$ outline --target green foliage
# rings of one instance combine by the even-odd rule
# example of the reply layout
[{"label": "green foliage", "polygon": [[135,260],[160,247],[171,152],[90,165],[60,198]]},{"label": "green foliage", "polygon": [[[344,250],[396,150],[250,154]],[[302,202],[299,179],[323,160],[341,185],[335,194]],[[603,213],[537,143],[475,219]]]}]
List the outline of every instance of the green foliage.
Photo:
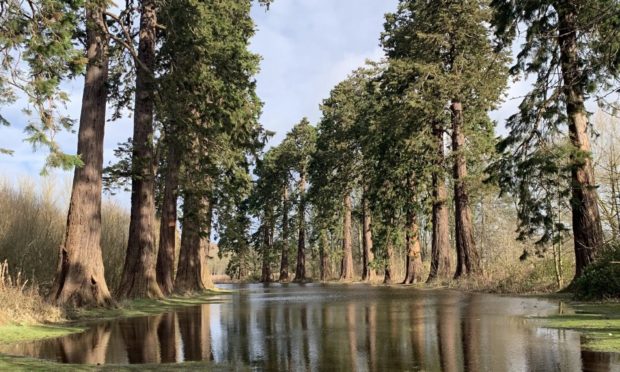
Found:
[{"label": "green foliage", "polygon": [[329,98],[324,101],[321,107],[323,116],[317,127],[316,151],[313,155],[309,170],[311,186],[309,197],[317,211],[316,221],[322,220],[326,224],[333,224],[333,217],[342,206],[342,201],[345,195],[350,194],[355,188],[367,188],[369,167],[365,147],[371,123],[375,100],[370,90],[371,81],[380,71],[380,67],[376,65],[369,65],[355,71],[345,80],[337,85],[332,91]]},{"label": "green foliage", "polygon": [[[55,185],[59,183],[55,180],[46,180],[38,187],[34,186],[33,181],[26,180],[13,187],[9,182],[0,180],[0,213],[3,217],[0,221],[0,262],[7,260],[14,273],[21,272],[22,277],[40,285],[42,290],[46,290],[56,268],[53,263],[57,261],[58,249],[64,236],[66,220],[66,211],[58,205],[64,195],[68,195],[66,190],[58,189]],[[129,213],[115,204],[104,201],[102,207],[102,231],[101,242],[107,284],[113,286],[118,283],[123,265],[128,237]]]},{"label": "green foliage", "polygon": [[575,281],[573,287],[575,298],[583,300],[593,300],[616,299],[620,298],[620,242],[613,242],[603,249],[597,261],[586,268],[582,276]]},{"label": "green foliage", "polygon": [[[505,192],[511,192],[520,197],[520,233],[524,235],[541,234],[543,243],[550,236],[553,225],[549,221],[553,207],[546,201],[556,199],[561,206],[570,205],[570,170],[590,155],[566,143],[568,126],[566,86],[564,79],[567,73],[561,53],[558,36],[561,32],[560,15],[570,12],[575,14],[574,21],[577,37],[577,57],[574,66],[577,70],[570,79],[570,87],[582,92],[582,99],[595,98],[600,105],[606,106],[606,97],[617,88],[617,82],[620,75],[619,65],[620,23],[620,4],[615,0],[574,1],[494,0],[490,3],[495,10],[493,23],[501,46],[509,48],[517,41],[520,47],[514,65],[509,72],[516,77],[525,76],[535,76],[532,88],[525,96],[519,107],[519,111],[510,117],[506,123],[509,133],[497,146],[502,157],[494,166],[493,172],[500,175],[497,180]],[[521,28],[525,28],[524,37],[517,38]]]},{"label": "green foliage", "polygon": [[[443,159],[437,159],[432,130],[434,125],[446,132],[450,126],[451,116],[447,108],[452,101],[462,102],[464,108],[465,132],[467,138],[466,159],[474,165],[492,157],[494,124],[488,117],[487,112],[497,107],[506,85],[506,53],[494,51],[487,25],[491,17],[490,9],[485,1],[470,1],[466,2],[401,0],[397,12],[386,15],[385,31],[382,36],[382,44],[389,59],[385,70],[377,80],[380,100],[377,106],[376,120],[371,127],[370,154],[373,166],[373,200],[380,211],[389,211],[383,218],[385,223],[399,219],[409,210],[427,213],[430,201],[430,180],[433,173],[444,179],[447,169]],[[481,176],[474,173],[471,178]]]},{"label": "green foliage", "polygon": [[[80,35],[82,23],[82,13],[85,3],[81,0],[68,1],[60,0],[37,0],[26,3],[14,1],[4,2],[0,7],[0,104],[12,103],[21,95],[27,99],[29,107],[23,111],[29,116],[37,116],[37,120],[33,119],[25,126],[26,141],[32,144],[35,149],[42,146],[50,150],[43,172],[52,167],[61,167],[65,169],[83,165],[79,157],[64,153],[54,139],[55,135],[62,130],[71,130],[74,121],[63,114],[62,110],[69,99],[68,94],[61,89],[62,81],[80,74],[87,62],[76,42]],[[0,115],[0,124],[8,125],[6,118]],[[6,148],[1,153],[11,153]]]},{"label": "green foliage", "polygon": [[[161,104],[156,115],[163,126],[164,137],[168,145],[177,147],[182,158],[181,187],[185,200],[193,195],[200,198],[208,198],[218,220],[217,228],[221,232],[225,228],[222,222],[234,220],[234,207],[248,196],[251,189],[250,165],[253,157],[257,156],[268,136],[258,122],[262,104],[256,95],[254,76],[258,69],[259,57],[248,50],[249,42],[254,33],[254,24],[249,14],[251,1],[231,1],[205,2],[193,0],[163,2],[160,17],[166,28],[162,38],[158,69],[164,72],[159,79]],[[200,225],[207,225],[206,212],[189,202],[186,206],[186,216],[188,211],[201,220]]]}]

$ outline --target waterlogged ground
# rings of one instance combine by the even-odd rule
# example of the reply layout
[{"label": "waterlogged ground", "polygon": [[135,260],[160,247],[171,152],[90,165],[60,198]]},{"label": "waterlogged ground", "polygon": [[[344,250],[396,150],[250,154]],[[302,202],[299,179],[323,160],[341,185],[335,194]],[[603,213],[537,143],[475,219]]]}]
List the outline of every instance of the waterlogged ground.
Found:
[{"label": "waterlogged ground", "polygon": [[507,297],[442,290],[416,290],[411,288],[375,287],[365,285],[275,284],[267,286],[252,284],[221,286],[238,292],[219,296],[210,304],[184,308],[158,315],[107,321],[95,324],[85,332],[59,338],[0,347],[0,353],[26,356],[64,363],[102,365],[150,364],[169,363],[188,363],[177,367],[198,368],[202,365],[217,369],[256,369],[302,371],[390,371],[395,370],[464,371],[620,371],[620,354],[588,351],[585,336],[575,331],[545,328],[540,321],[527,319],[573,312],[558,300]]}]

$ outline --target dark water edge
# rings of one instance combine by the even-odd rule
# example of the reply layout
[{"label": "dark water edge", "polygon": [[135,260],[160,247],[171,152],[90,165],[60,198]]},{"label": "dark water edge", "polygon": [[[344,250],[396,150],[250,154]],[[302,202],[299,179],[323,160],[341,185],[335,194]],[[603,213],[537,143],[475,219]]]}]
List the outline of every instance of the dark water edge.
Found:
[{"label": "dark water edge", "polygon": [[620,371],[620,354],[588,351],[583,346],[585,339],[576,331],[540,328],[536,323],[524,318],[553,315],[572,310],[559,300],[512,297],[444,290],[428,290],[360,285],[288,284],[241,284],[220,286],[226,289],[235,289],[236,293],[222,297],[220,302],[185,308],[153,316],[123,319],[98,323],[85,332],[54,339],[0,347],[0,353],[26,356],[70,364],[141,364],[176,363],[203,361],[213,365],[244,366],[259,370],[314,371]]}]

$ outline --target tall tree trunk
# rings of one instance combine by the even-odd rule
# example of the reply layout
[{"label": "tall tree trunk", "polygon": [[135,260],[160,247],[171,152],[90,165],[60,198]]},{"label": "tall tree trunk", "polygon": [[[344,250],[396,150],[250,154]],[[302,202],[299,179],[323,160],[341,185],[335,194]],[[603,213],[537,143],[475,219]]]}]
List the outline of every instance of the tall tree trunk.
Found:
[{"label": "tall tree trunk", "polygon": [[159,245],[156,268],[156,273],[157,281],[162,291],[166,295],[173,293],[174,283],[174,270],[175,258],[176,236],[177,206],[179,179],[180,158],[175,144],[168,138],[172,142],[167,144],[168,149],[167,163],[164,178],[164,193],[162,202],[161,215]]},{"label": "tall tree trunk", "polygon": [[406,272],[403,284],[419,283],[422,279],[421,275],[422,271],[421,248],[419,238],[419,227],[417,222],[417,218],[414,212],[410,210],[407,215],[406,238],[407,253],[406,264]]},{"label": "tall tree trunk", "polygon": [[391,227],[388,227],[386,235],[385,267],[384,270],[384,284],[392,284],[392,267],[393,247],[393,243],[391,233]]},{"label": "tall tree trunk", "polygon": [[464,275],[481,274],[480,256],[473,237],[473,228],[469,203],[469,196],[466,184],[467,172],[467,166],[464,151],[465,137],[463,131],[463,111],[461,102],[454,100],[451,105],[452,117],[452,146],[454,157],[453,175],[454,179],[455,219],[455,230],[457,254],[457,265],[455,279]]},{"label": "tall tree trunk", "polygon": [[156,279],[156,257],[154,233],[154,219],[155,213],[154,190],[153,130],[154,84],[152,76],[155,64],[156,27],[157,23],[155,0],[141,0],[141,13],[138,57],[144,66],[136,66],[136,83],[133,138],[131,213],[126,257],[120,284],[117,292],[120,298],[159,298],[163,297],[162,293]]},{"label": "tall tree trunk", "polygon": [[320,253],[319,251],[320,257],[320,280],[323,281],[327,280],[328,274],[328,264],[329,266],[328,257],[329,259],[328,252],[327,253],[329,244],[328,242],[327,231],[323,228],[320,233],[320,247],[319,245]]},{"label": "tall tree trunk", "polygon": [[56,273],[50,296],[52,302],[59,305],[70,304],[74,306],[98,306],[111,304],[112,300],[105,280],[101,246],[101,206],[103,151],[107,90],[106,85],[108,74],[108,38],[104,30],[105,25],[104,6],[98,6],[98,2],[86,1],[86,23],[87,27],[86,54],[88,61],[85,78],[78,136],[78,152],[84,165],[75,169],[68,215],[64,246],[60,247]]},{"label": "tall tree trunk", "polygon": [[289,248],[288,244],[289,240],[289,221],[288,212],[289,204],[288,183],[284,188],[283,196],[283,200],[282,229],[282,247],[281,260],[279,281],[285,281],[289,280],[289,260],[288,258]]},{"label": "tall tree trunk", "polygon": [[344,199],[343,234],[342,246],[343,248],[343,257],[341,263],[341,267],[340,280],[353,280],[353,267],[352,244],[352,223],[351,219],[352,211],[352,204],[351,195],[347,194]]},{"label": "tall tree trunk", "polygon": [[207,289],[211,289],[215,288],[215,284],[213,284],[213,279],[211,276],[211,271],[209,268],[209,260],[212,259],[211,254],[211,234],[213,230],[213,202],[207,197],[203,197],[203,205],[206,205],[206,209],[207,213],[205,219],[204,232],[201,239],[201,244],[204,246],[203,251],[205,255],[205,263],[204,268],[203,281]]},{"label": "tall tree trunk", "polygon": [[176,292],[180,293],[195,292],[201,292],[213,288],[211,277],[207,267],[205,247],[202,243],[201,236],[205,229],[204,218],[205,211],[210,210],[207,199],[192,192],[185,191],[183,210],[183,228],[182,232],[180,253],[176,278],[174,287]]},{"label": "tall tree trunk", "polygon": [[435,141],[436,150],[436,159],[435,170],[432,175],[433,193],[432,222],[432,247],[430,273],[427,282],[429,283],[437,279],[449,279],[451,268],[449,226],[449,213],[447,203],[447,191],[444,174],[445,159],[443,129],[439,123],[435,122],[433,125],[433,133]]},{"label": "tall tree trunk", "polygon": [[305,170],[302,170],[300,177],[298,188],[300,201],[299,199],[298,234],[298,241],[297,260],[295,276],[295,281],[300,282],[306,280],[305,271],[305,192],[306,174]]},{"label": "tall tree trunk", "polygon": [[266,283],[271,281],[270,255],[272,247],[271,231],[272,231],[271,225],[272,225],[270,213],[266,212],[264,216],[265,221],[263,223],[263,242],[261,280],[261,282]]},{"label": "tall tree trunk", "polygon": [[362,204],[362,215],[363,237],[362,244],[363,242],[363,265],[362,280],[369,281],[374,280],[376,275],[375,270],[370,267],[372,262],[374,261],[373,247],[372,232],[372,218],[367,198],[363,195]]},{"label": "tall tree trunk", "polygon": [[587,132],[588,120],[584,103],[583,83],[583,76],[580,70],[580,62],[578,54],[576,18],[577,14],[577,1],[563,1],[561,5],[556,5],[559,17],[559,39],[561,58],[561,65],[569,128],[569,136],[575,151],[571,154],[572,206],[572,218],[574,241],[575,260],[576,264],[575,279],[581,276],[584,270],[594,259],[597,250],[603,242],[602,229],[597,201],[598,200],[591,156],[591,146]]}]

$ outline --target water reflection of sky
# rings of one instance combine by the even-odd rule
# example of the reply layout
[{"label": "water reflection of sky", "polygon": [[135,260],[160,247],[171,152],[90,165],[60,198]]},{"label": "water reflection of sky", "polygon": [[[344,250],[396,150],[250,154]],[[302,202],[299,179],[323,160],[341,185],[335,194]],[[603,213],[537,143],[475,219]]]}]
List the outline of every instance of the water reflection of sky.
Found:
[{"label": "water reflection of sky", "polygon": [[256,369],[318,371],[322,370],[367,371],[402,370],[451,371],[581,371],[620,371],[620,356],[616,354],[593,353],[583,349],[581,336],[577,332],[538,328],[534,322],[523,317],[556,314],[561,307],[558,301],[464,293],[453,291],[420,291],[407,288],[392,288],[357,285],[346,286],[334,285],[281,286],[243,285],[237,293],[224,297],[218,302],[151,317],[119,320],[96,325],[88,332],[59,339],[11,346],[1,350],[6,353],[28,355],[62,362],[95,364],[160,363],[199,361],[231,369],[249,366]]}]

